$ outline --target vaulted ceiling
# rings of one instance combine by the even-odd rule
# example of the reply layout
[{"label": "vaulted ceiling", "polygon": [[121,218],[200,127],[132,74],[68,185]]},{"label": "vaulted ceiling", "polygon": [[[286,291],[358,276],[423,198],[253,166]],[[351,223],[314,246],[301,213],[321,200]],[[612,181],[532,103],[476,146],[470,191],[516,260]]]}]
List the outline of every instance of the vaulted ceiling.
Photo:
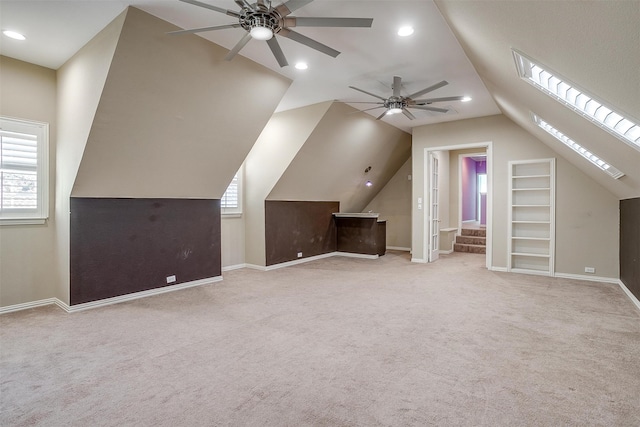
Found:
[{"label": "vaulted ceiling", "polygon": [[[239,53],[281,74],[293,81],[275,111],[283,111],[333,99],[345,101],[371,101],[371,97],[348,88],[350,84],[381,95],[390,94],[393,75],[402,76],[404,93],[410,93],[446,79],[450,84],[433,92],[433,96],[470,95],[474,101],[467,103],[454,102],[444,105],[453,111],[447,114],[421,112],[413,122],[401,115],[383,118],[387,123],[407,131],[418,126],[502,113],[547,144],[619,198],[637,197],[640,193],[640,151],[631,147],[537,90],[517,76],[511,48],[517,49],[555,70],[637,121],[640,109],[640,1],[603,2],[599,1],[469,1],[455,0],[417,1],[317,0],[295,11],[295,16],[363,17],[375,19],[372,28],[305,28],[298,31],[342,52],[336,59],[289,40],[279,40],[290,64],[303,59],[310,65],[308,70],[300,71],[291,66],[280,68],[265,43],[252,41]],[[130,4],[183,28],[190,28],[231,23],[231,17],[176,0],[56,1],[4,1],[0,2],[1,28],[26,32],[27,40],[21,43],[2,37],[0,54],[56,69]],[[621,179],[613,179],[539,129],[530,119],[532,112],[540,115],[577,142],[625,173]],[[201,33],[205,38],[228,49],[234,46],[243,34],[241,28]],[[398,26],[412,24],[416,32],[406,39],[395,35]],[[228,9],[239,9],[232,0],[202,0],[207,3]],[[248,103],[261,102],[257,94]],[[352,104],[360,109],[365,104]]]}]

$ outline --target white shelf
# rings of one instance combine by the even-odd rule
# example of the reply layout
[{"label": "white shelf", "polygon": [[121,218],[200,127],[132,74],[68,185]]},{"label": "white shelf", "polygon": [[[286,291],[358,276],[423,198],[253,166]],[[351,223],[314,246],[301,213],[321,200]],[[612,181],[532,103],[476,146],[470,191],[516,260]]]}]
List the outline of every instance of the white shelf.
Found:
[{"label": "white shelf", "polygon": [[543,159],[539,160],[515,161],[509,162],[509,216],[508,270],[527,273],[552,275],[554,270],[555,222],[555,159]]}]

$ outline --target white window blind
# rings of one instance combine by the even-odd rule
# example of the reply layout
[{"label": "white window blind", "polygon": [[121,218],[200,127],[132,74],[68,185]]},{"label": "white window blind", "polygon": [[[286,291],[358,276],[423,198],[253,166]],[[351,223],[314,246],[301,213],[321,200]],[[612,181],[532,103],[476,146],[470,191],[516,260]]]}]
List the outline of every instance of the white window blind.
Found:
[{"label": "white window blind", "polygon": [[0,218],[3,224],[12,222],[25,223],[20,220],[44,220],[47,216],[47,162],[47,124],[30,122],[2,117],[0,122]]},{"label": "white window blind", "polygon": [[238,214],[242,213],[242,167],[236,173],[227,188],[221,199],[221,214]]}]

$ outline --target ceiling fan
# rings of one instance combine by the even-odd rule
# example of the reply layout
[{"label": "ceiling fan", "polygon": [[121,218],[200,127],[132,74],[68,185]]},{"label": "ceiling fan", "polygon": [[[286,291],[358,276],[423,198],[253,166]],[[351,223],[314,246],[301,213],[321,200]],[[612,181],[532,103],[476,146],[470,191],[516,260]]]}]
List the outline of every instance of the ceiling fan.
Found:
[{"label": "ceiling fan", "polygon": [[379,120],[386,115],[391,114],[402,113],[412,121],[416,118],[408,109],[410,108],[415,109],[432,111],[442,113],[448,112],[448,109],[430,106],[430,104],[438,102],[459,101],[465,102],[472,99],[464,96],[458,96],[422,99],[415,99],[421,96],[447,85],[449,83],[444,80],[407,96],[401,96],[401,90],[402,82],[401,77],[394,76],[392,85],[393,95],[387,98],[375,94],[353,86],[348,87],[374,97],[382,100],[378,102],[362,102],[360,103],[377,104],[380,106],[367,109],[361,111],[368,111],[380,108],[385,108],[385,111],[375,120]]},{"label": "ceiling fan", "polygon": [[225,25],[174,31],[167,34],[175,34],[194,33],[233,28],[243,28],[247,32],[237,44],[230,50],[225,59],[231,61],[238,53],[252,38],[266,41],[281,68],[288,65],[288,63],[277,40],[274,35],[285,37],[336,58],[341,52],[292,30],[295,27],[371,27],[373,18],[341,18],[319,17],[296,17],[289,15],[294,11],[312,2],[314,0],[289,0],[275,7],[272,6],[271,0],[258,0],[253,5],[245,0],[233,0],[242,9],[238,11],[229,10],[195,0],[180,0],[180,1],[228,15],[237,19],[237,23]]}]

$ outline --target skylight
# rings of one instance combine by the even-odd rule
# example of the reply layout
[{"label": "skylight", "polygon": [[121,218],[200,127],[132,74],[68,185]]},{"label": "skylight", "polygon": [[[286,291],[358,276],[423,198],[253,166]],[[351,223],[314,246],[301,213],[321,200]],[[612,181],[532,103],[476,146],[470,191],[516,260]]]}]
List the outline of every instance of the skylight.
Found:
[{"label": "skylight", "polygon": [[535,123],[541,128],[583,157],[615,179],[621,178],[625,174],[620,171],[583,147],[581,146],[535,114],[531,114]]},{"label": "skylight", "polygon": [[640,126],[638,121],[616,111],[565,78],[527,57],[520,52],[512,49],[519,76],[537,88],[598,125],[634,148],[640,151]]}]

